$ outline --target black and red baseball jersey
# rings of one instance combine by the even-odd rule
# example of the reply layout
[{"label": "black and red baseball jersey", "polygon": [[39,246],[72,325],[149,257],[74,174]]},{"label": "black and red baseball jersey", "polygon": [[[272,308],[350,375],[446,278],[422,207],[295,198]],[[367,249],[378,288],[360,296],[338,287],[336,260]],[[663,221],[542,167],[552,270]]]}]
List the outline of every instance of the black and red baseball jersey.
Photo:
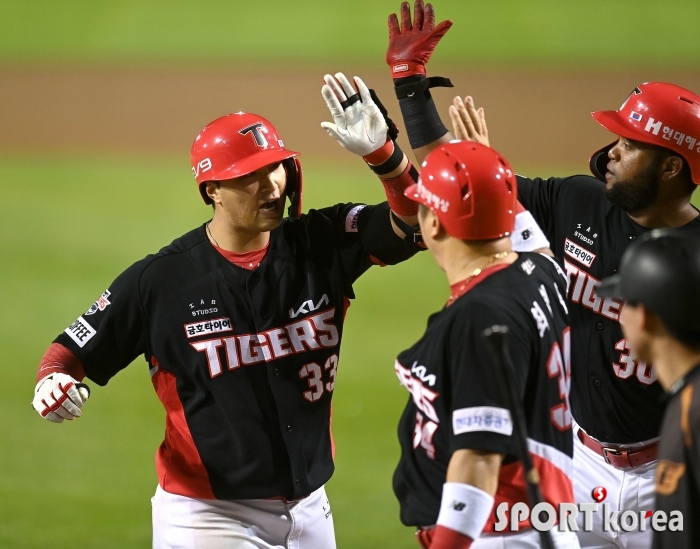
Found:
[{"label": "black and red baseball jersey", "polygon": [[[700,515],[700,365],[697,366],[672,387],[661,430],[661,443],[659,449],[659,461],[656,473],[656,502],[655,511],[664,511],[668,520],[676,519],[673,527],[666,522],[664,531],[655,531],[653,549],[695,549],[700,547],[700,524],[697,519]],[[678,511],[682,516],[682,530],[678,529]]]},{"label": "black and red baseball jersey", "polygon": [[[513,425],[495,370],[481,335],[484,330],[496,324],[508,325],[510,333],[509,350],[525,412],[529,449],[540,474],[543,497],[550,503],[574,502],[571,482],[573,445],[568,397],[570,379],[569,366],[569,333],[565,301],[566,275],[554,259],[540,254],[522,253],[512,265],[500,265],[487,269],[470,281],[465,294],[429,318],[426,332],[416,344],[399,355],[395,365],[398,378],[411,395],[399,424],[401,458],[393,480],[394,490],[400,503],[402,523],[425,528],[437,522],[448,464],[453,453],[460,449],[475,449],[506,454],[500,473],[494,510],[483,532],[493,533],[496,520],[495,509],[503,502],[528,501],[522,465],[516,459],[516,445],[512,435]],[[521,522],[521,527],[529,527],[528,520]]]},{"label": "black and red baseball jersey", "polygon": [[[619,322],[622,301],[607,297],[603,299],[596,295],[596,288],[602,279],[616,273],[622,255],[628,245],[649,229],[638,225],[623,211],[607,200],[604,194],[605,184],[589,176],[580,175],[565,178],[533,179],[518,177],[519,200],[532,214],[549,239],[553,252],[563,260],[569,281],[567,294],[570,305],[570,321],[572,329],[572,379],[571,398],[573,418],[590,435],[603,442],[628,443],[647,441],[658,436],[664,405],[661,400],[663,392],[652,365],[637,360],[622,332]],[[700,236],[700,217],[677,230]]]},{"label": "black and red baseball jersey", "polygon": [[343,204],[310,212],[299,219],[286,219],[272,232],[268,252],[258,268],[250,271],[230,263],[210,244],[203,226],[188,233],[154,255],[149,255],[123,272],[95,304],[54,340],[75,352],[90,379],[102,386],[141,354],[149,362],[153,384],[167,412],[165,440],[159,448],[156,461],[160,486],[169,492],[197,498],[244,499],[285,496],[290,500],[305,496],[322,486],[333,475],[333,443],[330,427],[331,399],[335,386],[345,311],[353,294],[353,282],[374,263],[395,264],[412,256],[419,248],[397,236],[391,227],[387,203],[374,206]]}]

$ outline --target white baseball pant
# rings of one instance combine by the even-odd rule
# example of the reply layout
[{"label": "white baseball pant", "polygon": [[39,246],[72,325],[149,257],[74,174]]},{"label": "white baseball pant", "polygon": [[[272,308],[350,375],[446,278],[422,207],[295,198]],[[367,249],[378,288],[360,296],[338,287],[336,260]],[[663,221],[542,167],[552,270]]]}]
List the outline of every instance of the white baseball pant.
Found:
[{"label": "white baseball pant", "polygon": [[[603,504],[608,503],[608,515],[614,512],[633,511],[639,518],[639,511],[646,512],[654,509],[655,497],[655,474],[657,461],[628,469],[617,468],[607,463],[604,458],[583,445],[578,437],[574,434],[574,490],[577,503],[596,503],[592,491],[600,486],[606,489],[607,497],[599,503],[598,512],[593,512],[593,529],[589,532],[583,531],[583,515],[579,513],[578,520],[579,529],[577,533],[582,549],[647,549],[651,547],[653,534],[649,517],[643,523],[638,520],[637,528],[628,532],[619,527],[619,520],[609,522],[618,526],[617,532],[611,527],[606,527]],[[580,428],[574,425],[574,433]]]},{"label": "white baseball pant", "polygon": [[152,501],[153,539],[153,549],[336,549],[332,512],[324,488],[320,488],[304,499],[288,503],[282,501],[261,499],[249,500],[219,500],[197,499],[170,493],[158,486]]},{"label": "white baseball pant", "polygon": [[[540,534],[536,530],[530,529],[522,532],[505,535],[482,535],[472,544],[471,549],[541,549]],[[574,532],[561,532],[557,530],[552,530],[551,535],[556,549],[579,549],[579,542]]]}]

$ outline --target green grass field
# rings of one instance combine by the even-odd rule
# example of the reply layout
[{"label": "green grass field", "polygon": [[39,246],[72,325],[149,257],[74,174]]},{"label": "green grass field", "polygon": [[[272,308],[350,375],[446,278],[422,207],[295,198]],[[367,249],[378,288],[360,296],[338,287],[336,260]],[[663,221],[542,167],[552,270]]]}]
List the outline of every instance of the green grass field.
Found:
[{"label": "green grass field", "polygon": [[[266,0],[254,3],[247,0],[38,0],[3,0],[0,4],[0,61],[15,63],[39,62],[170,63],[280,66],[344,60],[381,67],[386,46],[386,15],[399,10],[400,0],[294,0]],[[455,25],[438,49],[437,62],[480,64],[552,64],[570,68],[574,64],[608,69],[652,64],[685,68],[700,65],[700,33],[696,32],[700,14],[700,3],[695,0],[585,0],[434,0],[439,20],[451,18]]]}]

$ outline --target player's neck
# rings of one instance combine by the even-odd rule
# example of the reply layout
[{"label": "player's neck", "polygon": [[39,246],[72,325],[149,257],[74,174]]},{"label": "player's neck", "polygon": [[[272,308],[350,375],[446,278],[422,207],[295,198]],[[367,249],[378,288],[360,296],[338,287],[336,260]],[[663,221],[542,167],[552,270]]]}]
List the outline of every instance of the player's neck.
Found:
[{"label": "player's neck", "polygon": [[695,366],[700,362],[700,350],[691,349],[674,338],[670,337],[664,337],[655,342],[652,349],[653,363],[658,373],[659,381],[664,389],[667,390],[683,377]]},{"label": "player's neck", "polygon": [[517,254],[511,253],[505,254],[511,250],[511,240],[507,237],[502,239],[469,243],[456,239],[449,239],[443,243],[440,266],[446,273],[450,286],[465,280],[474,274],[476,270],[503,263],[513,263],[517,258]]},{"label": "player's neck", "polygon": [[240,253],[250,252],[262,249],[270,242],[270,231],[261,232],[237,230],[232,228],[219,220],[215,217],[207,226],[207,235],[211,242],[218,247],[229,252]]},{"label": "player's neck", "polygon": [[698,216],[698,212],[690,203],[688,195],[660,201],[644,210],[639,212],[628,212],[629,217],[638,224],[647,228],[675,228],[685,225],[690,222]]}]

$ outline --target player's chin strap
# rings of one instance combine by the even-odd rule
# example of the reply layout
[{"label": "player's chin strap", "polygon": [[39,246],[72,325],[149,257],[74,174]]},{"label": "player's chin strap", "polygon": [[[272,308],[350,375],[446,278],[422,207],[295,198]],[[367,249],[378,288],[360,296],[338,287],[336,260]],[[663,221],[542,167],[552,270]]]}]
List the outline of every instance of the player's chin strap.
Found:
[{"label": "player's chin strap", "polygon": [[[421,247],[425,248],[425,246],[420,229],[419,225],[412,227],[403,221],[395,214],[393,210],[390,210],[391,217],[395,225],[406,235],[405,239],[416,244]],[[412,166],[414,170],[416,169]]]}]

